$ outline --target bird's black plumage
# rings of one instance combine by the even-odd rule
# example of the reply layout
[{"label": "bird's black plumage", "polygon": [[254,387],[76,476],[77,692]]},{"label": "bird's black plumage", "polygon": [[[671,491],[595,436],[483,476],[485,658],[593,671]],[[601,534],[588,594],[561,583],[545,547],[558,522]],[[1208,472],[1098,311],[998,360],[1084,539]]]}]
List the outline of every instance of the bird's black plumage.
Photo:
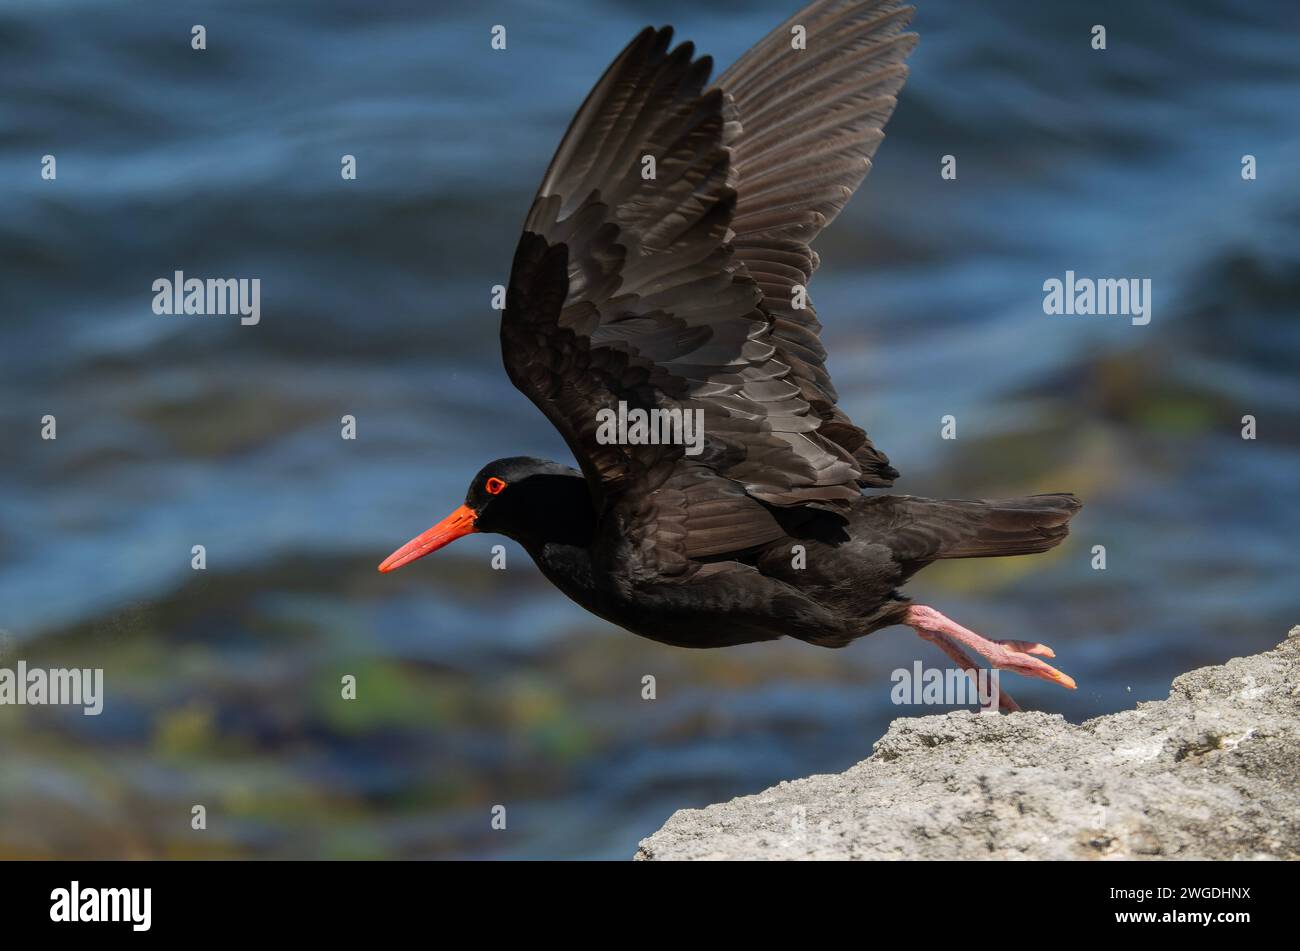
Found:
[{"label": "bird's black plumage", "polygon": [[[470,530],[496,531],[520,540],[549,579],[587,609],[638,634],[682,647],[713,647],[788,636],[837,647],[887,624],[909,623],[958,658],[957,642],[982,650],[982,639],[927,608],[911,612],[899,589],[916,571],[937,559],[1035,553],[1058,544],[1080,503],[1065,493],[986,503],[863,495],[863,489],[890,487],[899,473],[838,405],[806,288],[819,262],[810,245],[864,179],[904,81],[915,35],[905,32],[912,10],[895,0],[817,0],[769,34],[712,84],[711,63],[687,42],[671,48],[672,29],[644,29],[617,57],[582,104],[542,180],[514,258],[500,333],[505,370],[565,438],[582,471],[532,459],[497,460],[477,475],[463,508],[384,562],[389,571]],[[599,414],[619,408],[700,413],[705,437],[697,455],[676,444],[619,443],[600,438]]]}]

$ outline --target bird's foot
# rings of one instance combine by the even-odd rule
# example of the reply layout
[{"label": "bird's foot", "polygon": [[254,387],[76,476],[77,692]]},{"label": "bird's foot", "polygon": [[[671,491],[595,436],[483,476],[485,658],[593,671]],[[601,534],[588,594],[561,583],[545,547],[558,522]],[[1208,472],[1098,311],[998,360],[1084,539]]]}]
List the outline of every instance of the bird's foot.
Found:
[{"label": "bird's foot", "polygon": [[[1071,689],[1076,689],[1075,680],[1038,658],[1056,656],[1048,646],[1035,642],[1012,640],[990,640],[958,624],[932,608],[922,605],[910,605],[902,621],[914,629],[921,637],[936,644],[964,670],[971,671],[979,669],[961,647],[965,646],[986,659],[991,667],[1051,681]],[[1019,708],[1009,696],[1004,693],[999,698],[1003,709],[1015,710]]]},{"label": "bird's foot", "polygon": [[[958,666],[973,678],[977,678],[981,668],[959,647],[942,634],[935,633],[916,626],[916,633],[924,639],[933,643],[952,659]],[[999,684],[996,690],[999,708],[1007,712],[1018,712],[1021,708],[1008,692],[1002,691]]]}]

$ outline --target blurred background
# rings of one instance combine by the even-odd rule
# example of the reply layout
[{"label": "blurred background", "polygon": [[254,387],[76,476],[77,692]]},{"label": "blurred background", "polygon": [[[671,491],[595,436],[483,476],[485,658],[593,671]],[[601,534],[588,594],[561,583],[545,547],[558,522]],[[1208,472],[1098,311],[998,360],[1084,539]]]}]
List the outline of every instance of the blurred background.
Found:
[{"label": "blurred background", "polygon": [[[0,613],[12,665],[104,667],[105,709],[0,706],[0,855],[11,857],[626,857],[672,813],[860,761],[893,718],[935,711],[890,704],[890,670],[945,658],[900,627],[832,652],[792,641],[697,653],[645,642],[584,613],[547,584],[512,542],[506,572],[490,569],[491,536],[473,537],[390,577],[374,571],[383,556],[456,506],[481,463],[510,454],[570,459],[560,439],[502,373],[489,287],[505,280],[523,214],[569,118],[603,68],[640,26],[669,22],[724,66],[797,8],[797,0],[599,2],[389,3],[7,0],[0,10]],[[1068,543],[1046,556],[939,564],[908,591],[989,636],[1046,640],[1080,690],[1007,677],[1021,703],[1077,721],[1163,696],[1176,673],[1273,646],[1299,618],[1300,456],[1300,63],[1294,2],[920,2],[911,77],[864,189],[818,244],[824,266],[812,287],[842,404],[902,470],[899,492],[964,498],[1071,489],[1087,500]],[[153,315],[151,282],[180,269],[189,276],[261,278],[262,321]],[[1153,319],[1044,316],[1042,283],[1065,273],[1153,279]],[[58,417],[58,441],[39,439],[42,415]],[[940,180],[941,155],[957,156],[958,180]],[[493,24],[507,26],[507,51],[488,48]],[[358,180],[340,179],[341,155],[357,156]],[[208,830],[190,829],[191,805],[207,806]],[[358,700],[339,699],[344,674],[358,677]],[[1241,180],[1242,155],[1257,156],[1258,181]],[[358,439],[340,439],[341,415],[357,416]],[[57,156],[58,181],[40,180],[44,154]],[[1092,24],[1107,26],[1108,50],[1090,48]],[[957,440],[939,438],[942,415],[958,417]],[[207,27],[207,51],[190,50],[193,24]],[[193,545],[207,546],[207,571],[190,569]],[[1240,438],[1244,414],[1258,418],[1258,440]],[[507,806],[507,829],[489,828],[493,805]],[[644,675],[656,676],[658,700],[640,699]],[[1107,569],[1091,568],[1093,545],[1106,546]]]}]

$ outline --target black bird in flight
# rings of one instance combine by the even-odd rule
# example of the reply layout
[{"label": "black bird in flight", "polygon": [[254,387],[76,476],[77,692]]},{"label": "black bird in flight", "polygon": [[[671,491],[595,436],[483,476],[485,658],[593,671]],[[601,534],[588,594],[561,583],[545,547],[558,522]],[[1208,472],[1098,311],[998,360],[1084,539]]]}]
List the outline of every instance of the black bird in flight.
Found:
[{"label": "black bird in flight", "polygon": [[[1069,493],[991,501],[939,500],[862,492],[892,486],[899,472],[837,405],[814,312],[802,295],[820,261],[810,246],[865,177],[908,71],[904,61],[918,38],[905,30],[913,10],[895,0],[817,0],[768,35],[711,83],[712,62],[686,42],[670,49],[672,28],[644,29],[617,57],[582,104],[542,180],[514,258],[501,325],[502,358],[509,377],[562,434],[582,470],[523,456],[492,461],[473,478],[464,505],[381,563],[386,573],[472,532],[495,532],[519,541],[549,580],[585,609],[638,635],[682,647],[718,647],[788,637],[837,648],[887,625],[907,624],[969,672],[978,669],[967,649],[996,667],[1074,687],[1073,680],[1045,662],[1054,652],[1040,643],[987,639],[898,592],[912,575],[935,560],[1044,552],[1060,543],[1081,503]],[[696,446],[610,439],[609,413],[703,420],[702,442]]]}]

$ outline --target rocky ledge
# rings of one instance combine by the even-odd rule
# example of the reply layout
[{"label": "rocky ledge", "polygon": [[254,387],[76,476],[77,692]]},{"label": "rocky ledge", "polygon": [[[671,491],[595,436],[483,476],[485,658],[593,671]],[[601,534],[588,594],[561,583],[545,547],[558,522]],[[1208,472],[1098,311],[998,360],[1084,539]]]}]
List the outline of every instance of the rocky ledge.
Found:
[{"label": "rocky ledge", "polygon": [[843,773],[784,782],[764,792],[700,810],[681,810],[639,846],[637,860],[710,859],[1300,859],[1300,626],[1275,650],[1186,673],[1173,681],[1169,698],[1074,725],[1059,716],[1032,712],[1004,716],[966,712],[896,720],[875,746],[873,755]]}]

